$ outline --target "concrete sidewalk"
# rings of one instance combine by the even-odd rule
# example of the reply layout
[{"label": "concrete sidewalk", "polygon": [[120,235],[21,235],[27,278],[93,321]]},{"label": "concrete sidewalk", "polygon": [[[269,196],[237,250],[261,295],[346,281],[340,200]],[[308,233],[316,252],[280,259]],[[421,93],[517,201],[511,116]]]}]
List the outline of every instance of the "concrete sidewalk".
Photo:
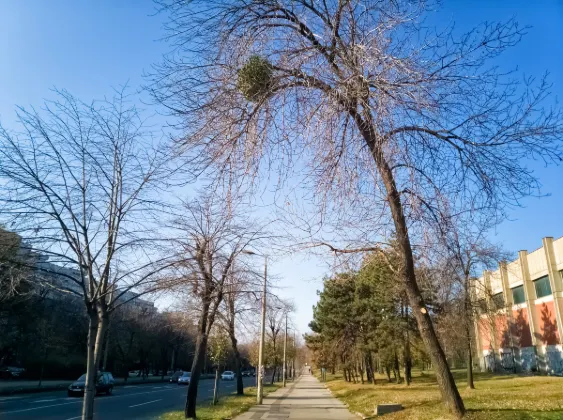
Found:
[{"label": "concrete sidewalk", "polygon": [[235,418],[235,420],[291,419],[324,420],[353,420],[357,420],[357,417],[351,414],[343,403],[333,397],[329,391],[314,377],[307,373],[300,377],[297,381],[286,388],[281,388],[267,396],[263,401],[263,405],[253,407],[247,412]]}]

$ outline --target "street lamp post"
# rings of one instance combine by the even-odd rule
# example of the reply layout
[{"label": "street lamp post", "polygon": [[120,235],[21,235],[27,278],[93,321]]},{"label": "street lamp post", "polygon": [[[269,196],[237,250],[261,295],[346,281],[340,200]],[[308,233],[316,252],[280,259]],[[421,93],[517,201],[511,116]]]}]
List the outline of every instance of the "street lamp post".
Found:
[{"label": "street lamp post", "polygon": [[[264,353],[265,333],[266,309],[267,280],[267,257],[268,256],[264,255],[264,274],[263,293],[261,313],[261,329],[259,350],[259,354],[257,378],[257,404],[262,404],[263,396],[263,357]],[[243,253],[250,255],[261,255],[251,251],[244,250]]]},{"label": "street lamp post", "polygon": [[287,373],[287,344],[288,322],[288,314],[286,310],[285,317],[285,333],[284,338],[283,359],[283,387],[286,387]]},{"label": "street lamp post", "polygon": [[294,348],[292,364],[292,380],[295,381],[296,369],[295,370],[296,356],[297,351],[296,338],[296,333],[294,329],[294,340],[293,338]]}]

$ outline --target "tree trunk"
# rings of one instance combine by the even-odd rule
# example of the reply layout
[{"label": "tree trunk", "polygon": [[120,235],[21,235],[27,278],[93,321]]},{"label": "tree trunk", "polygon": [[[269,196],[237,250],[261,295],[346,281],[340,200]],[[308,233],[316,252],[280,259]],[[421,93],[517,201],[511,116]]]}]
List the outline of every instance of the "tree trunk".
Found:
[{"label": "tree trunk", "polygon": [[170,369],[174,374],[175,370],[175,362],[176,352],[176,348],[174,347],[172,351],[171,360]]},{"label": "tree trunk", "polygon": [[219,376],[219,370],[220,369],[216,368],[214,384],[213,403],[213,405],[216,405],[218,401],[218,394]]},{"label": "tree trunk", "polygon": [[188,389],[184,411],[185,418],[189,418],[196,419],[196,404],[199,380],[206,360],[207,346],[207,334],[203,331],[199,330],[198,337],[196,343],[196,349],[192,365],[191,374],[191,378]]},{"label": "tree trunk", "polygon": [[39,380],[38,387],[41,387],[44,373],[44,367],[46,362],[47,354],[47,349],[45,348],[41,363],[40,375]]},{"label": "tree trunk", "polygon": [[391,380],[390,369],[388,365],[385,366],[385,371],[388,378],[388,381],[390,384]]},{"label": "tree trunk", "polygon": [[102,371],[106,371],[107,367],[107,362],[109,351],[110,330],[110,325],[108,320],[108,322],[106,330],[106,332],[104,335],[105,346],[102,364],[101,369]]},{"label": "tree trunk", "polygon": [[233,336],[231,336],[231,340],[233,352],[235,357],[235,369],[237,385],[237,395],[244,395],[244,385],[241,373],[242,363],[239,350],[238,351],[237,339]]},{"label": "tree trunk", "polygon": [[96,385],[98,368],[101,357],[102,343],[105,333],[107,322],[107,316],[100,316],[96,311],[90,311],[89,318],[88,344],[87,353],[87,367],[85,388],[82,411],[82,420],[93,420],[94,398],[96,394]]},{"label": "tree trunk", "polygon": [[465,300],[465,328],[467,344],[467,387],[470,389],[475,389],[473,374],[472,357],[471,332],[471,324],[473,320],[473,315],[471,305],[471,300],[469,288],[470,288],[469,279],[469,274],[466,272],[464,288]]},{"label": "tree trunk", "polygon": [[273,385],[275,381],[275,377],[277,369],[277,365],[274,365],[273,371],[271,379],[271,384]]},{"label": "tree trunk", "polygon": [[385,158],[383,151],[383,145],[377,135],[370,119],[370,115],[363,114],[369,119],[364,120],[356,109],[351,109],[350,113],[355,120],[363,137],[371,151],[378,171],[381,176],[387,192],[387,200],[393,218],[398,246],[403,258],[402,272],[405,282],[408,299],[418,325],[419,331],[435,369],[438,384],[444,401],[452,413],[459,417],[464,416],[465,408],[433,326],[432,322],[416,280],[413,254],[406,221],[401,200],[401,196],[397,188],[393,172]]}]

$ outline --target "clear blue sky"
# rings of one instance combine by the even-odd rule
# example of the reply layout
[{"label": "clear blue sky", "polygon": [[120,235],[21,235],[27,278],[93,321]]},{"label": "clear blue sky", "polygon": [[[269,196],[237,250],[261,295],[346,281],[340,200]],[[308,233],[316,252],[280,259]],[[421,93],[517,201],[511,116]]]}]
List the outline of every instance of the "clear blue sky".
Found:
[{"label": "clear blue sky", "polygon": [[[14,105],[40,105],[42,99],[51,96],[50,89],[54,86],[67,89],[86,101],[111,93],[111,88],[129,82],[131,87],[138,88],[142,83],[142,74],[168,50],[166,44],[160,41],[163,16],[154,16],[154,6],[150,0],[101,0],[95,1],[57,0],[28,2],[8,0],[0,0],[0,117],[8,127],[14,119]],[[532,26],[522,43],[502,57],[501,65],[507,69],[517,67],[528,75],[539,75],[546,71],[551,73],[554,94],[563,100],[563,2],[559,0],[471,0],[443,0],[444,7],[433,19],[444,24],[455,20],[457,29],[467,29],[483,21],[505,20],[513,16],[523,25]],[[551,195],[540,199],[530,198],[525,201],[525,207],[511,211],[512,220],[504,223],[497,231],[496,240],[502,242],[509,250],[534,249],[540,246],[542,236],[563,236],[563,167],[545,169],[539,164],[533,164],[543,185],[543,192]],[[325,267],[320,260],[304,257],[276,263],[272,269],[280,278],[281,293],[293,299],[298,307],[296,320],[300,330],[305,331]]]}]

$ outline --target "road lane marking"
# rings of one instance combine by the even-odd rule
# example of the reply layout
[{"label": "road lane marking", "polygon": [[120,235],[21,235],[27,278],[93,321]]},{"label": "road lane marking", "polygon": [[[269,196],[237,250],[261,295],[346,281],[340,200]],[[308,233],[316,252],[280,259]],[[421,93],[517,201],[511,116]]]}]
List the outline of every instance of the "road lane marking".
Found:
[{"label": "road lane marking", "polygon": [[140,406],[156,402],[160,401],[163,399],[159,399],[157,400],[151,401],[135,405],[132,405],[128,407],[130,408],[136,407]]},{"label": "road lane marking", "polygon": [[48,399],[32,401],[32,403],[39,403],[50,402],[55,401],[60,399],[56,398],[53,398],[55,399]]},{"label": "road lane marking", "polygon": [[[171,386],[173,387],[167,387],[163,389],[151,391],[141,392],[128,394],[118,395],[113,395],[112,398],[102,398],[98,400],[98,402],[107,401],[112,401],[119,398],[141,395],[163,392],[175,389],[179,390],[186,389],[179,387],[178,388]],[[24,412],[59,406],[62,406],[71,404],[82,403],[83,399],[77,399],[76,401],[64,403],[57,404],[53,404],[45,406],[36,407],[5,412],[0,412],[0,417],[5,414]],[[17,399],[24,397],[2,397],[5,399]],[[183,395],[182,398],[186,398]],[[136,386],[130,386],[133,387],[138,387]]]},{"label": "road lane marking", "polygon": [[156,387],[152,387],[152,389],[156,389],[169,388],[169,387],[162,386],[158,386]]},{"label": "road lane marking", "polygon": [[78,400],[78,401],[51,405],[38,407],[31,408],[18,410],[14,410],[1,413],[0,412],[0,416],[4,414],[10,414],[14,413],[25,412],[35,410],[60,406],[78,403],[82,403],[82,400]]},{"label": "road lane marking", "polygon": [[[83,417],[81,416],[75,416],[77,417],[73,417],[65,420],[73,420],[80,419]],[[95,414],[94,412],[93,414]]]},{"label": "road lane marking", "polygon": [[135,388],[140,386],[138,385],[124,385],[126,386],[121,387],[125,389],[126,388]]}]

